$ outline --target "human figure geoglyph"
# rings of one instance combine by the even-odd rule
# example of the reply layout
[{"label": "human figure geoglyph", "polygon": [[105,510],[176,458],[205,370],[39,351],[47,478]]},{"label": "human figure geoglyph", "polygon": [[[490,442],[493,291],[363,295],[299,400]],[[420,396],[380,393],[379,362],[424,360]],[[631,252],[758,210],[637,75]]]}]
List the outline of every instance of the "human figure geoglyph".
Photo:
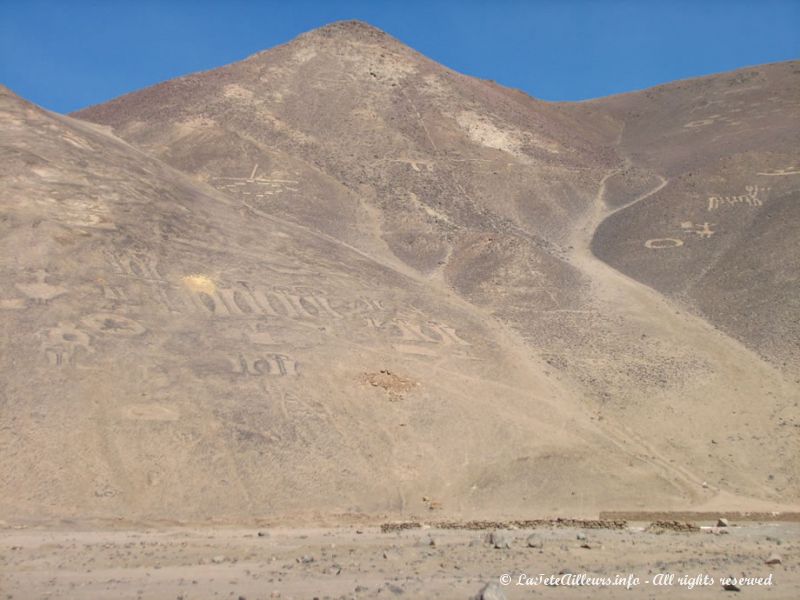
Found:
[{"label": "human figure geoglyph", "polygon": [[758,207],[763,205],[763,199],[758,196],[771,188],[754,185],[747,185],[745,188],[745,194],[728,196],[710,196],[708,199],[708,211],[712,211],[717,209],[724,205],[732,206],[738,204],[746,204],[751,207]]}]

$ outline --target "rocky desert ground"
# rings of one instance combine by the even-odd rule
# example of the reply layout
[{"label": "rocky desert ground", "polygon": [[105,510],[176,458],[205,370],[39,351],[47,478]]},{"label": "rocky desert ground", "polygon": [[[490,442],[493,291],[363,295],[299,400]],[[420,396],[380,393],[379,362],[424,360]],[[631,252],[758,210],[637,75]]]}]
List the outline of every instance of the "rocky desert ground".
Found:
[{"label": "rocky desert ground", "polygon": [[686,522],[608,524],[588,520],[585,524],[543,525],[533,528],[450,529],[432,526],[384,531],[375,525],[292,528],[160,527],[102,531],[69,523],[57,528],[2,531],[2,580],[5,598],[168,599],[233,598],[237,599],[476,598],[490,600],[538,597],[569,598],[718,598],[734,578],[743,598],[795,599],[800,581],[796,556],[800,548],[799,523],[732,523],[720,528],[713,521],[690,528]]},{"label": "rocky desert ground", "polygon": [[[724,593],[719,577],[772,577],[773,586],[742,585],[739,593],[756,598],[796,598],[800,454],[800,62],[764,65],[586,102],[553,103],[442,67],[369,24],[348,21],[326,26],[222,68],[178,78],[66,116],[47,111],[0,87],[0,520],[0,590],[9,598],[210,598],[471,597],[488,584],[483,597],[703,597]],[[567,586],[501,584],[500,576],[546,575],[715,577],[714,585]],[[411,527],[381,531],[382,523],[414,523]],[[720,516],[735,526],[716,528]]]}]

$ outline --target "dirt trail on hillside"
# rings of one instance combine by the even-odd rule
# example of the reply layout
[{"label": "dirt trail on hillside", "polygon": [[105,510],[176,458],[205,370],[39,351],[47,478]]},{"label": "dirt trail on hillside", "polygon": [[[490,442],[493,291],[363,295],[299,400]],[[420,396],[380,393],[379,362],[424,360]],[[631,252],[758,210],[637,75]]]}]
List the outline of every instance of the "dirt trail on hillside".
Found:
[{"label": "dirt trail on hillside", "polygon": [[[593,203],[574,230],[571,260],[590,280],[593,296],[607,314],[619,316],[623,323],[623,334],[631,336],[631,342],[640,337],[656,338],[673,349],[709,366],[704,379],[685,381],[684,394],[674,394],[661,406],[659,397],[648,397],[633,390],[626,410],[617,411],[616,419],[605,420],[605,428],[610,436],[640,449],[651,462],[668,470],[687,487],[692,504],[702,499],[706,502],[717,496],[729,497],[713,479],[709,471],[720,467],[712,455],[702,456],[690,466],[676,462],[674,451],[698,443],[697,436],[709,438],[737,435],[744,444],[727,455],[735,470],[737,459],[763,463],[767,470],[777,456],[788,460],[797,455],[797,442],[773,440],[775,425],[773,418],[784,406],[775,398],[791,398],[790,385],[778,371],[740,343],[649,287],[621,273],[597,257],[591,249],[594,233],[605,219],[638,203],[654,198],[670,184],[669,179],[659,176],[660,183],[626,204],[606,203],[606,182],[622,169],[613,169],[602,178]],[[729,399],[729,411],[711,411],[703,400],[710,393]],[[746,480],[749,495],[771,497],[766,482],[751,479]],[[673,418],[654,422],[648,412],[678,414]],[[757,444],[747,444],[744,438],[760,439]],[[720,478],[727,484],[731,483],[730,473]],[[740,495],[743,505],[747,504],[746,495]]]}]

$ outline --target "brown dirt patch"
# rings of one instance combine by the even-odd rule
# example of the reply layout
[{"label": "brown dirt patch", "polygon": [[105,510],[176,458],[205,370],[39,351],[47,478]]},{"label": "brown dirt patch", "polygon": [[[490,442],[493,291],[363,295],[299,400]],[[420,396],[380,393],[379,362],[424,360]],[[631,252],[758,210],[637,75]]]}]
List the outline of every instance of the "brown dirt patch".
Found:
[{"label": "brown dirt patch", "polygon": [[362,383],[375,387],[379,387],[389,393],[390,399],[399,399],[406,393],[411,390],[419,384],[412,380],[398,375],[386,369],[382,369],[378,372],[368,373],[362,373],[360,379]]}]

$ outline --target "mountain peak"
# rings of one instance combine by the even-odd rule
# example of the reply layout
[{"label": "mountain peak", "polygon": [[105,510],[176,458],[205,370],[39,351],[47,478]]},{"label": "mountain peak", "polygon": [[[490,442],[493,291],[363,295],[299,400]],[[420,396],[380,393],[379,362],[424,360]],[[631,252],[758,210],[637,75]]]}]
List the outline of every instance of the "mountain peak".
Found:
[{"label": "mountain peak", "polygon": [[[410,50],[407,46],[384,31],[366,22],[358,20],[340,20],[305,32],[288,42],[287,46],[295,48],[300,47],[309,47],[315,49],[326,47],[359,46],[371,46],[379,48],[398,50],[403,49]],[[271,55],[276,48],[266,48],[249,58]]]},{"label": "mountain peak", "polygon": [[387,48],[391,47],[396,49],[400,47],[407,48],[407,46],[386,32],[366,22],[357,20],[341,20],[309,31],[298,36],[295,40],[313,45],[335,45],[346,44],[367,45]]},{"label": "mountain peak", "polygon": [[340,20],[310,31],[303,35],[311,35],[335,38],[344,37],[353,38],[351,37],[361,38],[384,39],[390,37],[386,32],[364,21],[358,20]]}]

